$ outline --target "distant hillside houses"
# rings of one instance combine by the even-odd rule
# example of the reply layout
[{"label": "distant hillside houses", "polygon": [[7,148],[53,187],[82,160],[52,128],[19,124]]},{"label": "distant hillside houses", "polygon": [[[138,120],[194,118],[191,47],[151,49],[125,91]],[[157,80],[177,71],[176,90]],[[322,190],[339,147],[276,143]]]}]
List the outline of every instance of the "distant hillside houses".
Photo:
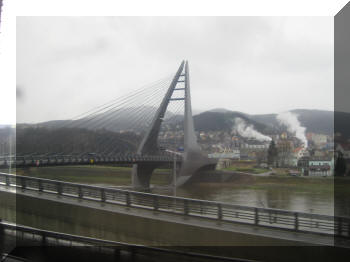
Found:
[{"label": "distant hillside houses", "polygon": [[332,147],[332,143],[334,139],[333,137],[329,135],[315,133],[309,132],[307,134],[306,132],[306,137],[310,145],[316,148],[330,148]]},{"label": "distant hillside houses", "polygon": [[239,149],[236,149],[229,152],[218,153],[214,153],[208,154],[209,159],[210,158],[221,159],[240,159],[240,151]]},{"label": "distant hillside houses", "polygon": [[269,146],[269,142],[252,141],[248,141],[246,142],[241,144],[241,148],[244,149],[248,149],[267,150]]}]

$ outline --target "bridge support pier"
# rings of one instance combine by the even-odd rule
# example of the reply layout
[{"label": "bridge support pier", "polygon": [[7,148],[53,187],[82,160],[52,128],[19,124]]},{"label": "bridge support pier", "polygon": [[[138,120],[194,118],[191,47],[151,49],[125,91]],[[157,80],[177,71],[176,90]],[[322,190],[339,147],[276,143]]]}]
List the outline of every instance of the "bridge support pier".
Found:
[{"label": "bridge support pier", "polygon": [[183,163],[177,177],[176,185],[181,186],[191,181],[191,179],[198,175],[200,175],[200,172],[203,171],[215,170],[217,164],[216,160],[210,159],[204,156],[203,155],[202,153],[198,152],[187,152],[183,157]]},{"label": "bridge support pier", "polygon": [[139,189],[148,189],[150,186],[150,180],[153,172],[158,166],[157,164],[153,163],[143,163],[141,164],[134,164],[132,170],[132,184],[134,188]]}]

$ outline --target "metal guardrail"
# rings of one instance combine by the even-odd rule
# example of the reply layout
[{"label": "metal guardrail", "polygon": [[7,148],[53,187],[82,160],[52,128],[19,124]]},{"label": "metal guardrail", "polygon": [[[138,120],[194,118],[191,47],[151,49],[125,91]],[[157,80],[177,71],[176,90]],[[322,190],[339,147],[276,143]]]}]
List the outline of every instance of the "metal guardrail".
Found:
[{"label": "metal guardrail", "polygon": [[[0,167],[6,168],[12,166],[20,167],[41,166],[71,165],[105,164],[126,163],[132,164],[143,162],[174,162],[174,156],[162,155],[149,155],[127,154],[128,155],[104,156],[87,156],[62,155],[40,156],[0,156]],[[176,161],[182,161],[182,156],[176,156]]]},{"label": "metal guardrail", "polygon": [[0,173],[0,185],[4,185],[10,187],[14,187],[18,190],[28,190],[55,194],[70,197],[108,203],[123,206],[157,211],[180,215],[203,218],[219,221],[234,223],[238,223],[289,230],[297,232],[307,232],[331,235],[341,237],[350,238],[350,217],[337,217],[324,215],[265,208],[250,207],[218,202],[176,197],[146,193],[117,189],[113,189],[45,179]]},{"label": "metal guardrail", "polygon": [[[127,252],[133,256],[138,255],[157,256],[162,255],[174,257],[178,257],[180,262],[183,258],[186,262],[190,258],[195,259],[195,261],[220,261],[243,262],[258,262],[254,260],[252,260],[211,255],[195,252],[191,252],[171,249],[152,247],[127,243],[93,238],[63,233],[44,230],[6,222],[0,220],[0,236],[6,236],[6,235],[15,237],[17,242],[20,241],[28,241],[34,246],[36,242],[40,246],[56,246],[79,247],[89,247],[94,250],[99,252],[112,254],[118,262],[122,252]],[[162,257],[158,257],[159,261],[162,261]]]}]

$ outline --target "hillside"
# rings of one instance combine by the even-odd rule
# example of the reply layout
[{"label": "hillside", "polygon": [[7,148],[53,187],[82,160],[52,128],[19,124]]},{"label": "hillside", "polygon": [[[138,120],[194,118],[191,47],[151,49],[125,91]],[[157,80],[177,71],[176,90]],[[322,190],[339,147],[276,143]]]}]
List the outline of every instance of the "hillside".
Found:
[{"label": "hillside", "polygon": [[207,111],[194,116],[194,124],[196,131],[230,131],[234,128],[235,124],[234,120],[237,118],[243,119],[247,125],[252,125],[256,130],[260,132],[265,133],[271,132],[271,128],[264,124],[254,120],[250,118],[245,114],[238,112],[229,111],[223,112]]},{"label": "hillside", "polygon": [[[51,129],[60,128],[64,127],[65,128],[84,128],[94,130],[102,127],[107,130],[115,132],[126,130],[143,131],[150,121],[157,110],[157,108],[148,106],[133,107],[131,108],[126,107],[121,109],[108,111],[76,120],[54,120],[40,123],[28,126],[44,127]],[[172,112],[167,112],[164,118],[169,119],[178,120],[180,116],[175,116]],[[26,124],[20,124],[23,125],[28,125]]]},{"label": "hillside", "polygon": [[8,125],[2,125],[0,129],[0,155],[4,155],[13,153],[14,151],[15,153],[16,145],[16,129]]},{"label": "hillside", "polygon": [[[334,124],[334,112],[330,111],[320,110],[297,109],[295,110],[291,110],[291,112],[297,115],[301,125],[302,126],[306,127],[306,132],[320,133],[329,135],[333,134]],[[277,114],[263,114],[261,115],[249,115],[249,118],[258,122],[263,123],[270,126],[276,126],[274,127],[280,126],[276,118]],[[350,114],[348,114],[349,119],[350,118]]]},{"label": "hillside", "polygon": [[[253,126],[258,131],[265,134],[270,133],[274,133],[277,131],[285,130],[285,127],[280,124],[276,117],[278,114],[261,114],[251,115],[240,112],[232,111],[220,108],[204,112],[194,116],[194,122],[196,130],[201,131],[206,131],[227,130],[232,128],[232,119],[238,117],[244,119],[247,124]],[[348,113],[320,110],[302,109],[296,109],[290,111],[295,114],[300,122],[301,126],[306,127],[306,132],[311,132],[332,135],[334,128],[334,120],[336,124],[336,131],[346,134],[346,133],[350,134],[350,114]],[[336,120],[334,116],[334,115],[336,115]]]},{"label": "hillside", "polygon": [[109,153],[116,154],[120,152],[129,152],[136,151],[137,145],[141,138],[133,133],[117,133],[105,130],[92,131],[87,129],[69,128],[51,129],[40,127],[23,127],[19,126],[16,131],[17,133],[16,143],[17,151],[17,155],[34,154],[44,154],[48,152],[60,154],[71,154],[85,152],[104,153],[108,154]]},{"label": "hillside", "polygon": [[[1,150],[4,155],[15,150],[14,145],[16,145],[18,155],[32,153],[37,153],[54,152],[67,154],[77,152],[97,152],[116,153],[124,151],[135,151],[141,137],[130,132],[113,132],[124,128],[128,125],[128,120],[126,116],[122,114],[111,121],[110,129],[89,130],[82,128],[59,128],[75,121],[69,120],[58,120],[35,124],[17,124],[17,128],[4,127],[0,128],[0,143],[2,146]],[[246,125],[263,134],[271,134],[279,132],[284,129],[276,119],[277,114],[271,114],[251,115],[240,112],[231,111],[223,109],[215,109],[198,114],[194,116],[195,131],[225,131],[229,132],[237,128],[237,123],[235,119],[241,118]],[[335,132],[339,132],[343,134],[345,138],[350,138],[350,114],[342,112],[335,112],[320,110],[297,109],[290,111],[296,114],[302,126],[306,127],[306,132],[312,132],[332,135],[335,120]],[[170,114],[164,123],[168,126],[181,125],[183,120],[183,116]],[[152,110],[149,108],[145,113],[150,114]],[[9,150],[11,143],[13,148]],[[17,141],[14,143],[15,137]]]},{"label": "hillside", "polygon": [[[240,112],[225,110],[227,109],[219,108],[194,115],[194,123],[196,131],[214,131],[223,130],[227,131],[232,130],[235,124],[234,120],[237,118],[243,119],[247,125],[251,126],[258,131],[264,134],[269,134],[279,132],[286,129],[280,125],[276,118],[277,114],[259,114],[251,115]],[[334,115],[333,111],[301,109],[291,110],[291,112],[297,115],[302,126],[306,127],[306,132],[312,132],[325,134],[329,135],[333,133],[334,123]],[[105,116],[100,115],[88,121],[89,125],[84,125],[84,121],[80,120],[73,121],[71,120],[58,120],[45,122],[34,125],[38,127],[55,128],[64,126],[68,126],[72,127],[77,126],[95,129]],[[122,110],[114,112],[108,119],[108,124],[105,128],[111,131],[127,130],[130,126],[130,110],[127,108]],[[135,131],[144,130],[147,123],[143,120],[154,114],[155,108],[147,107],[149,108],[139,109],[139,120],[137,125],[132,125]],[[350,129],[350,113],[337,113],[337,128],[343,133]],[[169,113],[164,122],[167,124],[181,123],[184,116],[176,115]],[[24,126],[33,126],[27,124]]]}]

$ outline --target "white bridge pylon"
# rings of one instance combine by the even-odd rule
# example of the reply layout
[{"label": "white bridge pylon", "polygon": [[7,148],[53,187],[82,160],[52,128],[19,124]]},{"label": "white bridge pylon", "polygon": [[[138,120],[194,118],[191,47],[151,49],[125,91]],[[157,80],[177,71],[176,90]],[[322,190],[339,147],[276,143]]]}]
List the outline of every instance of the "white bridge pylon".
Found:
[{"label": "white bridge pylon", "polygon": [[[200,171],[205,169],[210,170],[214,170],[216,165],[216,160],[210,159],[202,151],[197,142],[197,139],[195,133],[192,113],[190,89],[189,66],[187,61],[182,61],[182,62],[175,75],[149,127],[147,132],[142,141],[137,151],[138,154],[155,154],[159,153],[158,136],[161,124],[170,101],[175,100],[184,100],[184,152],[181,154],[182,158],[180,170],[176,174],[176,186],[180,186],[190,181],[190,179]],[[150,184],[150,179],[153,171],[158,167],[157,163],[141,163],[139,164],[134,164],[132,171],[132,184],[134,188],[149,188]],[[171,98],[178,83],[184,83],[184,98]]]}]

